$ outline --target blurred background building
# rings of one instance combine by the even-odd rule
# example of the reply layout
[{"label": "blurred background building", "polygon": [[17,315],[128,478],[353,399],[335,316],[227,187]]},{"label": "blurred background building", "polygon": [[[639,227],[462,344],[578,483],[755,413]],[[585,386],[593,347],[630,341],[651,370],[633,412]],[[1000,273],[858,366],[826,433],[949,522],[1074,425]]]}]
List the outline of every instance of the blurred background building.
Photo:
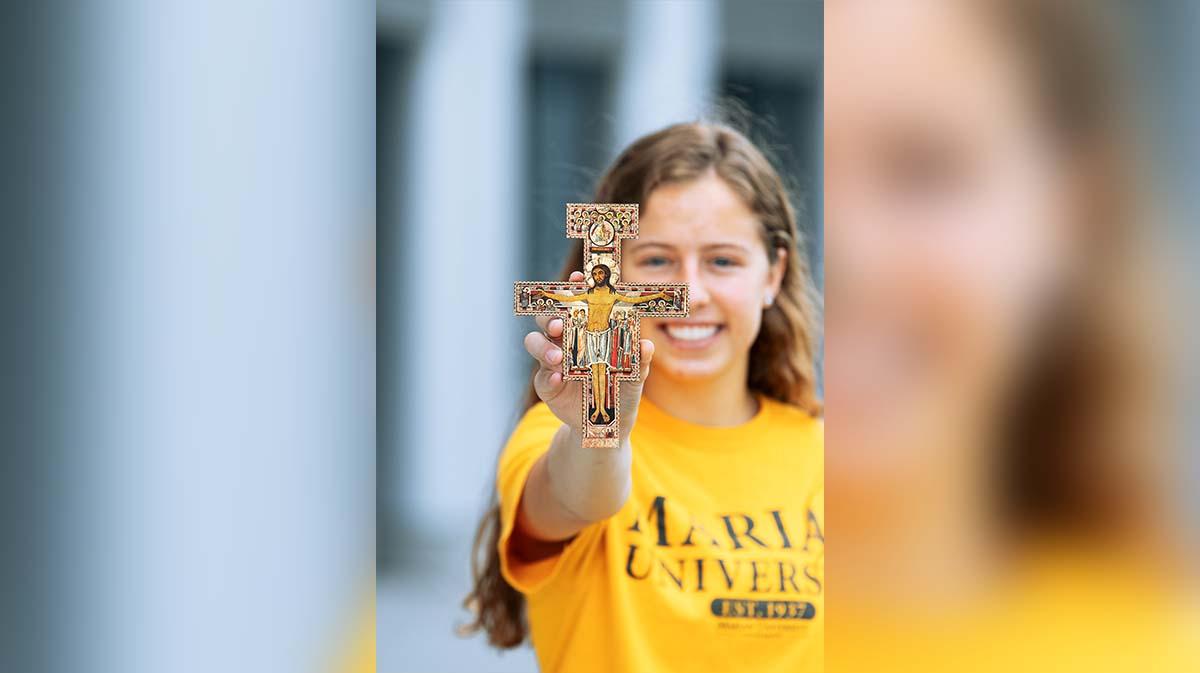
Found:
[{"label": "blurred background building", "polygon": [[516,420],[529,366],[521,338],[534,322],[511,315],[512,281],[555,278],[566,254],[565,203],[588,200],[597,177],[622,148],[643,133],[726,110],[774,159],[801,201],[811,263],[820,279],[822,3],[816,1],[564,2],[556,0],[458,1],[379,0],[377,7],[378,335],[378,670],[536,670],[529,647],[498,656],[479,636],[465,641],[453,629],[468,616],[459,605],[469,586],[468,550],[491,493],[495,459]]}]

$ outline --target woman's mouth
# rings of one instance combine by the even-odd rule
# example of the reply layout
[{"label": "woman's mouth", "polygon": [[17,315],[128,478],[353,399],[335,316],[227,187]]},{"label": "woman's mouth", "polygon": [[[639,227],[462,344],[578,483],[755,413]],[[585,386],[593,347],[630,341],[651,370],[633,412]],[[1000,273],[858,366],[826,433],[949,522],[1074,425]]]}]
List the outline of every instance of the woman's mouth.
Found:
[{"label": "woman's mouth", "polygon": [[660,329],[668,338],[672,346],[681,349],[704,349],[713,343],[724,325],[713,323],[667,323],[660,325]]}]

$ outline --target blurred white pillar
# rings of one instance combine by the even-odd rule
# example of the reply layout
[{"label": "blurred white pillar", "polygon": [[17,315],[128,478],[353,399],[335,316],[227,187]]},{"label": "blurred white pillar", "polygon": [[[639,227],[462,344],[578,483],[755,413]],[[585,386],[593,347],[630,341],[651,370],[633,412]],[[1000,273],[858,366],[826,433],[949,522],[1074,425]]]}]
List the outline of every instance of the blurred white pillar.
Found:
[{"label": "blurred white pillar", "polygon": [[340,649],[348,611],[361,611],[373,578],[375,303],[371,287],[374,191],[373,8],[334,0],[304,4],[270,0],[250,11],[240,2],[171,3],[129,0],[94,6],[81,2],[78,40],[61,53],[71,86],[68,117],[83,124],[47,152],[65,151],[64,205],[79,224],[78,232],[55,231],[53,258],[69,260],[61,272],[71,291],[65,345],[64,435],[72,448],[60,509],[46,515],[64,522],[55,578],[61,591],[56,631],[46,637],[61,651],[63,670],[132,673],[278,673],[312,670]]},{"label": "blurred white pillar", "polygon": [[695,119],[707,109],[708,95],[717,83],[721,2],[717,0],[630,0],[627,9],[627,38],[622,50],[617,88],[616,142],[618,150],[640,136],[673,123]]},{"label": "blurred white pillar", "polygon": [[397,376],[408,427],[399,432],[400,441],[398,467],[401,486],[395,504],[415,524],[458,534],[479,514],[485,487],[493,477],[498,450],[516,405],[510,393],[516,372],[509,335],[512,321],[511,295],[519,229],[523,145],[520,141],[523,95],[524,2],[432,2],[429,29],[416,52],[410,92],[405,201],[397,206],[406,230],[399,237],[399,264],[408,265],[410,286],[399,288],[404,315],[399,318],[411,348],[397,359]]}]

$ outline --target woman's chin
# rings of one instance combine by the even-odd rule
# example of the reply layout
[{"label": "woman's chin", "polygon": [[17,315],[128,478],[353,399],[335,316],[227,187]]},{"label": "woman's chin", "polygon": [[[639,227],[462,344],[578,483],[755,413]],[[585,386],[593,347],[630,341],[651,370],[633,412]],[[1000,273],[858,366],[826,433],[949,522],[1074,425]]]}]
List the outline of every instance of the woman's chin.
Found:
[{"label": "woman's chin", "polygon": [[717,378],[723,370],[719,363],[710,358],[699,358],[677,357],[665,354],[656,354],[652,364],[652,370],[661,373],[666,377],[676,381],[692,383]]}]

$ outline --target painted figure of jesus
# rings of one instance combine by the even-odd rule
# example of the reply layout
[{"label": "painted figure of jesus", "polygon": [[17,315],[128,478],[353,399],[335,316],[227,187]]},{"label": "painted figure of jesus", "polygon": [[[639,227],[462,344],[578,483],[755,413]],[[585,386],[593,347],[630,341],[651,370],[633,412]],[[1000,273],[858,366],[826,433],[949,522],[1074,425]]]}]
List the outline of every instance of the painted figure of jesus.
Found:
[{"label": "painted figure of jesus", "polygon": [[608,370],[613,344],[613,336],[609,321],[614,306],[617,302],[640,304],[667,297],[662,291],[647,296],[633,297],[619,294],[610,284],[611,270],[606,264],[596,264],[591,271],[593,286],[583,295],[565,295],[536,290],[531,294],[563,302],[582,301],[587,303],[587,317],[586,348],[580,353],[579,364],[589,366],[592,374],[591,380],[595,408],[590,418],[594,423],[599,416],[607,424],[611,419],[606,410],[611,404],[609,399]]}]

